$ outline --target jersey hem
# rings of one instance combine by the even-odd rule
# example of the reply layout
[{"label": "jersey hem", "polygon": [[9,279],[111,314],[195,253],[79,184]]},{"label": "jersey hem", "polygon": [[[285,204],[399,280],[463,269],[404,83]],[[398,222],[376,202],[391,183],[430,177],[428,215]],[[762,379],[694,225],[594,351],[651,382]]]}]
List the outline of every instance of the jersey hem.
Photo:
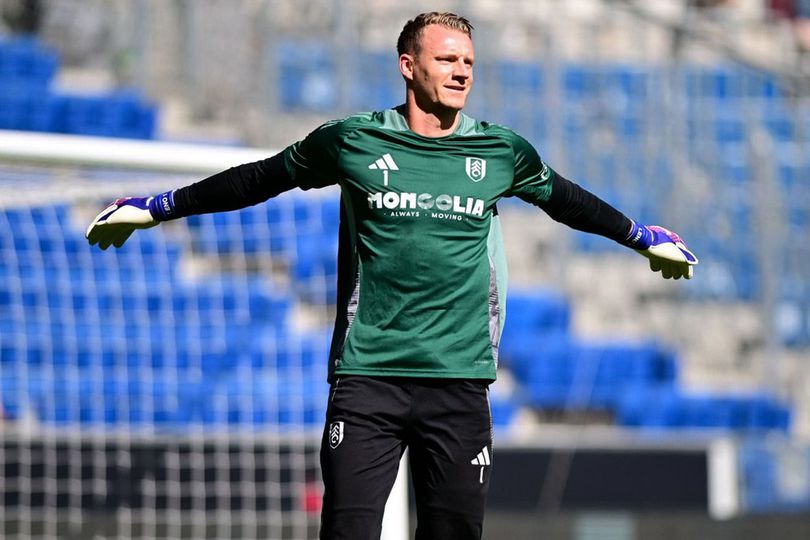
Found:
[{"label": "jersey hem", "polygon": [[348,369],[336,369],[333,376],[352,375],[381,376],[424,378],[473,379],[484,379],[494,381],[496,380],[496,371],[492,371],[471,373],[470,372],[445,371],[402,369]]}]

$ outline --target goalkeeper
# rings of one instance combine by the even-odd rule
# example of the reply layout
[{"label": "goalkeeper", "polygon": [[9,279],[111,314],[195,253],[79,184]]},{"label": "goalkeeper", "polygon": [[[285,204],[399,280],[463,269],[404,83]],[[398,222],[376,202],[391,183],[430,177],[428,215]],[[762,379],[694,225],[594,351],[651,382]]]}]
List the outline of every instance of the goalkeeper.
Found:
[{"label": "goalkeeper", "polygon": [[541,208],[553,219],[573,228],[611,238],[646,257],[652,270],[668,278],[691,278],[697,260],[677,235],[664,228],[639,224],[550,168],[526,140],[508,128],[474,119],[461,112],[473,82],[474,52],[469,21],[455,14],[434,12],[419,15],[405,25],[397,43],[399,68],[405,83],[405,103],[399,107],[328,122],[275,156],[226,170],[197,183],[151,197],[118,199],[98,215],[86,232],[90,244],[120,247],[134,230],[194,214],[227,211],[257,204],[294,188],[311,189],[337,184],[341,189],[338,308],[329,360],[331,385],[321,456],[325,492],[321,524],[321,538],[379,539],[383,510],[404,449],[410,449],[419,539],[480,539],[492,460],[491,422],[487,386],[495,379],[504,303],[504,276],[496,204],[502,197],[517,197]]}]

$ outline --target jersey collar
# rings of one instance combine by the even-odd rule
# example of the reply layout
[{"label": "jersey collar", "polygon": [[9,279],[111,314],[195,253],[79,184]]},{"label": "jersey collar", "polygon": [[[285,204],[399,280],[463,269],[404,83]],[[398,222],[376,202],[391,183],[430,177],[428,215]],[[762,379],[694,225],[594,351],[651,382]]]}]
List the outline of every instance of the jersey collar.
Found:
[{"label": "jersey collar", "polygon": [[[410,132],[415,135],[420,136],[410,129],[403,113],[404,109],[404,104],[396,107],[383,111],[383,123],[381,127],[384,129],[390,129],[396,131]],[[464,113],[460,113],[460,119],[454,132],[448,135],[441,137],[429,138],[432,139],[442,139],[457,136],[468,136],[474,134],[476,121]]]}]

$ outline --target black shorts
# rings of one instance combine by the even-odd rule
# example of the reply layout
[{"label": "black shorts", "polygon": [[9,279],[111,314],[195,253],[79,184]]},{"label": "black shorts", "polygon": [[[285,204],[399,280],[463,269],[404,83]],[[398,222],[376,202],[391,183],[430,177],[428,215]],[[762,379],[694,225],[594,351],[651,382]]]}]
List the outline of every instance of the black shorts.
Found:
[{"label": "black shorts", "polygon": [[481,538],[484,510],[492,462],[492,427],[488,396],[488,380],[394,378],[359,376],[344,376],[336,379],[332,385],[321,449],[321,462],[325,487],[320,539],[378,540],[380,536],[384,507],[394,482],[402,453],[408,447],[417,514],[416,539],[464,540]]}]

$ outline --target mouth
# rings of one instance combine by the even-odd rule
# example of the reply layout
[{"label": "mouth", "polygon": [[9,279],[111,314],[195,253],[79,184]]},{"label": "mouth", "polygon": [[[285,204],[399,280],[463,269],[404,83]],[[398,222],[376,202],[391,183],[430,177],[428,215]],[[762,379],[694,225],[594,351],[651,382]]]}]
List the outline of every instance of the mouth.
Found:
[{"label": "mouth", "polygon": [[445,88],[454,92],[456,92],[463,93],[466,89],[466,87],[462,86],[450,85],[446,85]]}]

